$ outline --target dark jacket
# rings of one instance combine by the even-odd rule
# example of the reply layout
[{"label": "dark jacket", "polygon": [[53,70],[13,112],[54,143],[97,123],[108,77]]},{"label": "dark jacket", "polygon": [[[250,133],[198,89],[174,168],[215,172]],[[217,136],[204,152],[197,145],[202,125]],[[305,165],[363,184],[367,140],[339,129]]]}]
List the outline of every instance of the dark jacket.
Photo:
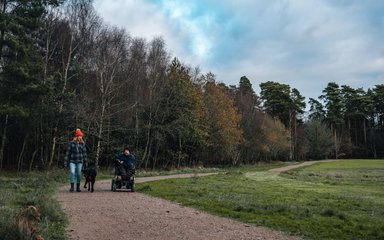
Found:
[{"label": "dark jacket", "polygon": [[72,163],[82,163],[86,164],[87,160],[87,153],[85,144],[83,143],[69,142],[67,148],[66,154],[65,155],[64,160],[67,164],[68,160]]},{"label": "dark jacket", "polygon": [[131,167],[135,165],[136,160],[135,156],[132,154],[130,154],[127,156],[123,153],[116,155],[116,159],[121,160],[119,161],[123,161],[123,164],[126,169]]}]

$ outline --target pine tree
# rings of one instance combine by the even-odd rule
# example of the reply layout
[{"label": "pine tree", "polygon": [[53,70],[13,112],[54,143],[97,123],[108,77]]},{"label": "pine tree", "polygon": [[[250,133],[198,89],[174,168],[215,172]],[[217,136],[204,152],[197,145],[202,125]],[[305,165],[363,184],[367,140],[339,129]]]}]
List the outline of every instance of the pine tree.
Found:
[{"label": "pine tree", "polygon": [[267,113],[273,117],[277,117],[287,128],[289,125],[290,117],[290,113],[292,106],[290,86],[286,84],[282,84],[275,82],[270,81],[260,84],[261,90],[260,95],[262,100],[264,104],[264,108]]},{"label": "pine tree", "polygon": [[[164,164],[166,159],[170,165],[179,167],[183,164],[193,161],[197,158],[198,154],[201,149],[204,142],[206,133],[204,129],[205,111],[202,100],[202,96],[198,87],[193,85],[191,77],[189,73],[189,68],[182,64],[175,58],[169,67],[165,82],[155,100],[155,113],[153,117],[154,126],[152,135],[153,139],[152,146],[153,159],[152,163],[154,168],[157,164]],[[159,155],[161,155],[163,162],[159,162]]]},{"label": "pine tree", "polygon": [[[57,5],[59,1],[50,1],[36,0],[32,1],[22,0],[6,0],[1,1],[0,12],[0,91],[0,116],[5,119],[3,126],[2,137],[0,152],[0,167],[2,167],[3,161],[4,148],[7,137],[7,129],[9,126],[9,122],[16,122],[14,131],[17,132],[23,129],[23,131],[16,134],[20,139],[13,139],[18,142],[22,142],[21,146],[11,142],[15,148],[12,150],[17,153],[18,168],[20,168],[26,143],[31,136],[35,134],[35,130],[42,121],[43,108],[42,99],[50,90],[43,80],[43,56],[44,56],[42,44],[44,41],[40,33],[42,29],[46,12],[47,5]],[[42,132],[41,126],[37,132]],[[9,160],[16,161],[15,157]],[[40,152],[41,158],[44,153]]]},{"label": "pine tree", "polygon": [[344,107],[343,105],[341,91],[338,84],[334,82],[330,82],[324,90],[323,89],[323,94],[319,98],[324,101],[326,111],[325,120],[330,126],[333,133],[334,143],[334,154],[335,158],[338,158],[340,146],[338,137],[341,139],[338,135],[341,134],[341,126],[343,122],[343,115]]}]

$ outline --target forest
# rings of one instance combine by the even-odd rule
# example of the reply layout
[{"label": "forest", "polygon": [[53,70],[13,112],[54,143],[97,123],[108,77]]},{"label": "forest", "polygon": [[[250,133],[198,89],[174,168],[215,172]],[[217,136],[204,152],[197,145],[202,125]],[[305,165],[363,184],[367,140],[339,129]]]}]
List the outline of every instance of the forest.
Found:
[{"label": "forest", "polygon": [[255,93],[251,83],[260,80],[239,76],[239,85],[225,85],[212,72],[202,73],[198,67],[192,66],[171,55],[166,43],[161,37],[145,39],[132,36],[123,29],[106,24],[96,12],[90,0],[0,0],[0,169],[23,171],[61,167],[67,142],[72,139],[73,131],[78,127],[84,132],[89,159],[101,167],[111,166],[116,154],[126,146],[130,147],[136,156],[138,167],[146,169],[252,164],[262,161],[293,161],[338,158],[384,158],[384,83],[368,89],[354,88],[331,81],[323,88],[321,97],[306,99],[296,88],[282,83],[269,81],[259,82],[261,93]]}]

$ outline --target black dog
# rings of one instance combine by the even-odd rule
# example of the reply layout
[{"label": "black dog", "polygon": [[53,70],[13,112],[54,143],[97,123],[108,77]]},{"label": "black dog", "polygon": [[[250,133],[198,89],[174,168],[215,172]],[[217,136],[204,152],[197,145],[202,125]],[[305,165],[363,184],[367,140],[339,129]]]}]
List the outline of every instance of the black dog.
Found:
[{"label": "black dog", "polygon": [[82,170],[83,173],[86,181],[85,180],[84,188],[87,188],[87,183],[88,185],[88,191],[94,192],[94,184],[96,179],[97,173],[96,166],[94,164],[90,164],[88,167]]}]

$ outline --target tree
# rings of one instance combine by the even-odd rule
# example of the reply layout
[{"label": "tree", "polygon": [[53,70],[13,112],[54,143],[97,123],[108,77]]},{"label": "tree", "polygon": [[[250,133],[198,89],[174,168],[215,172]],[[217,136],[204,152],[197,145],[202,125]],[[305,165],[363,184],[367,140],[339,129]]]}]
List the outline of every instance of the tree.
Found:
[{"label": "tree", "polygon": [[[46,9],[50,6],[57,6],[60,1],[31,1],[3,0],[0,5],[0,17],[1,21],[0,28],[0,114],[5,119],[3,126],[0,150],[0,169],[3,165],[4,149],[6,142],[9,124],[11,121],[14,128],[13,131],[17,132],[23,129],[18,135],[20,139],[13,139],[11,141],[22,142],[21,146],[13,142],[9,142],[11,151],[18,152],[17,161],[14,156],[8,160],[16,161],[19,169],[28,145],[27,143],[34,135],[39,134],[36,138],[44,139],[42,128],[44,110],[42,102],[45,94],[50,91],[49,86],[45,84],[43,71],[44,57],[43,46],[44,40],[40,34],[43,28],[44,19],[47,12]],[[44,143],[40,141],[40,158],[44,161],[45,152],[44,147]]]},{"label": "tree", "polygon": [[257,119],[256,124],[260,126],[261,130],[258,134],[260,136],[261,148],[261,152],[264,156],[266,161],[277,160],[283,160],[287,159],[286,155],[287,156],[290,150],[290,134],[281,121],[268,115],[269,114],[261,113]]},{"label": "tree", "polygon": [[370,143],[373,154],[375,158],[377,157],[384,156],[384,84],[377,85],[372,89],[368,89],[368,93],[370,97],[373,101],[369,107],[370,122],[373,127],[370,132]]},{"label": "tree", "polygon": [[325,119],[325,112],[324,107],[321,102],[315,99],[311,98],[309,98],[309,103],[310,107],[309,112],[309,119],[312,120],[314,119],[321,120],[321,121]]},{"label": "tree", "polygon": [[167,72],[166,80],[155,100],[155,108],[153,116],[153,122],[152,141],[150,145],[152,156],[152,166],[154,169],[158,163],[167,166],[175,166],[179,167],[192,161],[197,155],[204,143],[206,134],[204,129],[205,115],[205,109],[203,105],[202,98],[199,88],[193,85],[191,77],[189,73],[189,68],[182,64],[175,58],[172,62]]},{"label": "tree", "polygon": [[273,117],[277,117],[289,130],[290,134],[290,160],[297,159],[297,153],[296,149],[297,141],[297,126],[298,122],[301,123],[300,114],[304,113],[305,105],[305,99],[296,88],[291,89],[289,85],[272,82],[268,81],[270,82],[260,83],[261,93],[261,98],[264,102],[264,106],[267,113]]},{"label": "tree", "polygon": [[96,118],[97,138],[95,161],[96,166],[98,166],[98,162],[100,157],[105,129],[109,119],[114,115],[115,111],[119,111],[119,108],[114,108],[114,100],[116,99],[118,90],[122,87],[123,81],[119,77],[124,68],[124,64],[127,58],[127,51],[126,47],[127,39],[125,33],[122,29],[112,28],[113,29],[103,28],[101,31],[96,40],[96,46],[94,59],[96,69],[95,84],[97,87],[98,92],[96,102],[96,109],[98,118]]},{"label": "tree", "polygon": [[374,107],[376,114],[377,127],[382,131],[384,130],[384,84],[379,84],[381,85],[376,85],[375,88],[372,89],[373,93]]},{"label": "tree", "polygon": [[204,92],[204,102],[208,112],[208,126],[207,155],[207,159],[210,163],[229,164],[227,163],[236,164],[239,158],[239,147],[242,140],[242,132],[239,126],[241,118],[236,109],[234,100],[230,96],[228,91],[224,85],[213,82],[209,82],[205,85]]},{"label": "tree", "polygon": [[290,118],[290,111],[292,106],[290,86],[285,84],[281,84],[276,82],[269,81],[261,84],[260,85],[261,90],[260,95],[262,100],[264,104],[264,108],[267,113],[273,117],[277,117],[287,127],[289,126]]},{"label": "tree", "polygon": [[[166,71],[169,64],[169,56],[165,49],[165,41],[161,38],[154,38],[150,44],[149,52],[147,55],[148,78],[149,84],[147,88],[148,90],[148,98],[142,102],[143,106],[142,110],[144,117],[140,120],[144,123],[145,137],[143,142],[144,148],[144,153],[143,151],[142,161],[147,168],[150,158],[151,132],[152,132],[154,108],[155,100],[158,92],[166,78]],[[139,136],[139,122],[138,111],[136,111],[136,135]],[[139,96],[137,96],[138,101],[140,102]]]},{"label": "tree", "polygon": [[371,109],[373,99],[361,88],[355,89],[345,85],[341,86],[341,91],[343,95],[343,104],[345,107],[345,121],[348,126],[349,133],[353,140],[354,145],[360,148],[357,152],[367,152],[367,129],[369,126],[368,115],[370,107]]},{"label": "tree", "polygon": [[231,92],[234,97],[236,106],[241,116],[240,126],[243,133],[243,140],[240,148],[241,152],[241,161],[244,163],[253,163],[259,160],[262,153],[261,147],[263,139],[261,139],[261,123],[260,119],[263,118],[263,114],[260,109],[260,104],[259,97],[255,93],[253,89],[252,85],[249,79],[245,76],[240,78],[240,79],[238,88],[237,86],[230,87]]},{"label": "tree", "polygon": [[290,157],[291,161],[293,159],[297,160],[298,159],[298,155],[297,140],[298,136],[297,132],[298,122],[302,125],[302,120],[300,116],[300,115],[304,113],[304,110],[306,106],[305,99],[295,87],[291,91],[291,98],[292,104],[290,110],[290,122],[289,126],[290,134]]},{"label": "tree", "polygon": [[250,81],[246,76],[242,76],[240,79],[239,86],[239,91],[241,96],[251,96],[255,94],[254,90],[253,89],[252,85]]},{"label": "tree", "polygon": [[323,94],[319,98],[324,101],[326,111],[325,120],[330,126],[333,133],[334,143],[334,154],[335,158],[338,158],[339,150],[338,137],[337,133],[341,131],[341,125],[343,122],[343,115],[344,107],[342,102],[342,98],[341,91],[338,84],[334,82],[330,82],[327,86],[323,91]]},{"label": "tree", "polygon": [[[51,117],[47,122],[52,124],[46,128],[53,128],[51,136],[52,142],[50,149],[50,155],[48,164],[49,169],[53,163],[54,159],[60,151],[60,145],[68,139],[62,136],[68,135],[68,126],[72,126],[71,129],[79,127],[78,122],[74,120],[71,116],[76,116],[75,120],[79,119],[78,108],[73,109],[69,106],[76,104],[74,89],[80,90],[79,83],[86,78],[79,78],[87,68],[84,60],[90,51],[86,54],[87,47],[93,40],[92,36],[100,27],[100,20],[92,9],[92,1],[88,0],[76,1],[78,0],[69,0],[58,8],[51,8],[47,17],[45,24],[45,55],[44,74],[47,81],[51,81],[54,89],[50,96],[47,97],[45,101],[49,103]],[[59,157],[56,161],[59,162]]]},{"label": "tree", "polygon": [[307,123],[306,130],[306,135],[308,142],[308,151],[307,156],[311,159],[322,159],[326,158],[331,154],[333,146],[332,133],[329,128],[318,119],[314,118]]}]

